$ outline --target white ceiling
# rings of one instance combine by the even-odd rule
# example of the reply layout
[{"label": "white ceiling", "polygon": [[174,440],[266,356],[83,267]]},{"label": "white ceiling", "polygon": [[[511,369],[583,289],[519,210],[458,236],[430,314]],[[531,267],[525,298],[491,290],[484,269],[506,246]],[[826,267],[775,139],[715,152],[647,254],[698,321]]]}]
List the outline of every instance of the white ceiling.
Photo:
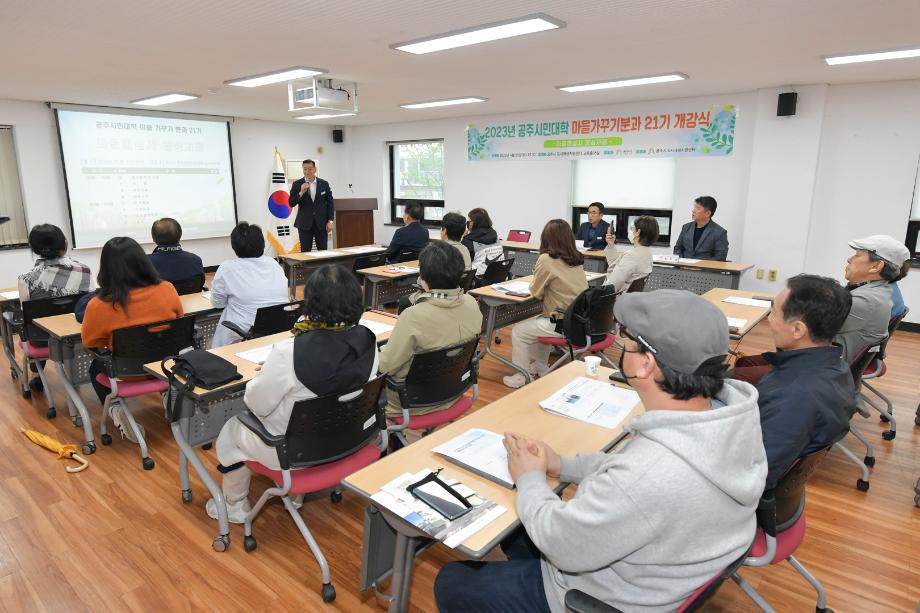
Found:
[{"label": "white ceiling", "polygon": [[[829,68],[822,55],[920,45],[920,0],[576,0],[554,1],[337,0],[333,2],[301,0],[79,0],[0,0],[0,97],[129,107],[130,100],[171,91],[201,94],[201,99],[158,108],[165,110],[288,121],[285,84],[249,89],[224,86],[223,81],[296,65],[327,67],[330,76],[359,82],[360,115],[324,123],[369,124],[714,94],[800,84],[860,82],[920,78],[920,58]],[[541,11],[568,23],[564,29],[420,56],[392,50],[390,44]],[[671,72],[688,73],[690,81],[579,94],[558,92],[556,85]],[[399,104],[469,95],[489,98],[481,104],[413,111],[398,108]]]}]

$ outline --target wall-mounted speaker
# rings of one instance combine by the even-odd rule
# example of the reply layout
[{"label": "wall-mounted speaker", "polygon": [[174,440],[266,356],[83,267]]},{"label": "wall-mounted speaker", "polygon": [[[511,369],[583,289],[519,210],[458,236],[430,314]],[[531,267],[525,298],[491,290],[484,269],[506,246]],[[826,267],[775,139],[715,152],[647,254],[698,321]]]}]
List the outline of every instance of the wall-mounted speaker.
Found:
[{"label": "wall-mounted speaker", "polygon": [[332,141],[335,143],[344,143],[344,129],[340,128],[334,128],[332,131]]},{"label": "wall-mounted speaker", "polygon": [[777,111],[776,115],[782,117],[785,116],[792,116],[796,114],[797,96],[797,92],[788,92],[778,94]]}]

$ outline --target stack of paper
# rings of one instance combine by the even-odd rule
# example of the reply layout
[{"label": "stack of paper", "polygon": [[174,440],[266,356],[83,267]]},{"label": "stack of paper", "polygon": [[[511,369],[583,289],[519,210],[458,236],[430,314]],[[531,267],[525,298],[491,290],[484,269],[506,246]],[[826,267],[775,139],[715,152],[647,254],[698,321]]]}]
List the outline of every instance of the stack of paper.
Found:
[{"label": "stack of paper", "polygon": [[504,446],[502,436],[491,431],[474,428],[432,449],[433,452],[442,455],[449,460],[477,474],[509,488],[513,487],[514,483],[507,465],[507,452]]},{"label": "stack of paper", "polygon": [[740,331],[742,329],[746,326],[748,320],[739,318],[727,317],[727,319],[729,328],[735,328]]},{"label": "stack of paper", "polygon": [[370,329],[374,334],[378,336],[381,334],[392,331],[394,326],[368,319],[362,318],[359,323],[364,326]]},{"label": "stack of paper", "polygon": [[0,292],[0,296],[4,299],[10,300],[19,298],[19,292],[16,290],[10,291]]},{"label": "stack of paper", "polygon": [[273,344],[236,353],[236,356],[245,360],[258,364],[262,364],[267,358],[273,347],[285,343],[293,343],[293,338]]},{"label": "stack of paper", "polygon": [[693,264],[700,262],[700,259],[686,258],[681,257],[676,260],[680,263]]},{"label": "stack of paper", "polygon": [[319,251],[304,252],[304,254],[310,257],[329,257],[338,256],[342,255],[338,252],[333,250],[317,250]]},{"label": "stack of paper", "polygon": [[739,296],[730,296],[723,299],[722,302],[762,308],[766,309],[771,308],[772,304],[770,301],[743,297]]},{"label": "stack of paper", "polygon": [[524,294],[529,294],[529,282],[505,282],[503,283],[497,283],[490,286],[499,291],[507,293]]},{"label": "stack of paper", "polygon": [[541,407],[552,413],[611,429],[617,428],[639,402],[639,395],[634,391],[618,387],[607,382],[580,376],[555,393],[549,398],[540,402]]},{"label": "stack of paper", "polygon": [[381,250],[381,248],[372,246],[370,247],[354,247],[344,248],[340,250],[342,251],[358,254],[376,252]]}]

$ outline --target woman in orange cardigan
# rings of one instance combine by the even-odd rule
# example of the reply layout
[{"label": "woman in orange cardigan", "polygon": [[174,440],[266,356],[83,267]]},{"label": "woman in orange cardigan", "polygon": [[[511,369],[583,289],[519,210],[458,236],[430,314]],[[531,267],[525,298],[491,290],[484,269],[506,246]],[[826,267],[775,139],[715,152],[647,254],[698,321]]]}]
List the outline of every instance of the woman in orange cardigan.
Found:
[{"label": "woman in orange cardigan", "polygon": [[[144,251],[134,239],[127,237],[116,237],[109,240],[102,249],[97,280],[99,288],[87,305],[82,326],[82,341],[85,348],[112,349],[112,333],[115,329],[181,317],[184,313],[179,297],[173,285],[160,279]],[[96,381],[96,375],[105,371],[100,360],[93,360],[89,371],[92,384],[102,404],[111,390]],[[119,411],[111,416],[117,428],[126,436],[131,432],[130,428],[122,427],[124,421]]]}]

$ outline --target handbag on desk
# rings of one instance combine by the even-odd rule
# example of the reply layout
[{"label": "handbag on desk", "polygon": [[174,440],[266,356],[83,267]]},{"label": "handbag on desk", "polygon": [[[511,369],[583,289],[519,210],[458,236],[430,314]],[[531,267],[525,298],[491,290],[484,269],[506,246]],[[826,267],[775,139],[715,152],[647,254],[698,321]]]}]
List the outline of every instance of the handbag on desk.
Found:
[{"label": "handbag on desk", "polygon": [[[243,378],[235,365],[227,360],[205,350],[198,349],[175,356],[171,356],[161,361],[161,368],[166,375],[169,386],[166,406],[167,416],[170,422],[174,422],[181,417],[178,410],[181,405],[181,401],[185,394],[196,388],[210,390]],[[177,376],[185,380],[184,385],[176,380]],[[166,363],[171,360],[173,364],[171,369],[167,367]],[[172,396],[174,387],[178,390],[174,399]]]}]

